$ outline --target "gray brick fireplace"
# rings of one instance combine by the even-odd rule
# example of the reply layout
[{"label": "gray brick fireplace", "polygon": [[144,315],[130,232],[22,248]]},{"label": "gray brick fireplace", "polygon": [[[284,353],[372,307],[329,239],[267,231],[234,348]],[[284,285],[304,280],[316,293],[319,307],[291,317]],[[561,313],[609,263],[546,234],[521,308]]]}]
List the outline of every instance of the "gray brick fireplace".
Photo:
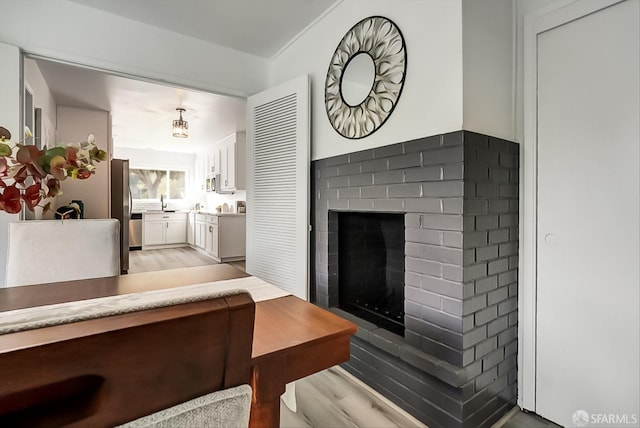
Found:
[{"label": "gray brick fireplace", "polygon": [[[356,322],[360,328],[352,340],[351,358],[345,368],[431,427],[470,427],[489,426],[513,406],[516,398],[518,223],[518,144],[468,131],[458,131],[324,159],[312,162],[314,229],[312,240],[312,297],[316,303]],[[363,221],[349,221],[345,213],[386,213],[404,216],[404,239],[400,245],[404,250],[403,301],[401,330],[386,327],[384,322],[346,312],[340,288],[347,280],[340,277],[341,259],[353,259],[359,250],[341,244],[339,237]],[[353,281],[369,282],[368,276],[343,266],[343,274]],[[387,272],[375,274],[392,278],[398,275]],[[395,295],[399,285],[390,284],[389,289]],[[351,235],[358,236],[360,231],[350,231]]]}]

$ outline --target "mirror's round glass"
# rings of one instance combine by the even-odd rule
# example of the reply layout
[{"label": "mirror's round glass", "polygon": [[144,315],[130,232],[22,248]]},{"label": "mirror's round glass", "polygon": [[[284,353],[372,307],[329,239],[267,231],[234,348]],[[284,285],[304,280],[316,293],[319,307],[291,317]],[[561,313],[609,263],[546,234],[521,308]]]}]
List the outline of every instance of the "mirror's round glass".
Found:
[{"label": "mirror's round glass", "polygon": [[356,55],[349,62],[343,72],[341,82],[341,91],[344,102],[350,106],[356,106],[362,103],[367,97],[372,89],[375,77],[375,65],[372,57],[368,54],[363,52]]}]

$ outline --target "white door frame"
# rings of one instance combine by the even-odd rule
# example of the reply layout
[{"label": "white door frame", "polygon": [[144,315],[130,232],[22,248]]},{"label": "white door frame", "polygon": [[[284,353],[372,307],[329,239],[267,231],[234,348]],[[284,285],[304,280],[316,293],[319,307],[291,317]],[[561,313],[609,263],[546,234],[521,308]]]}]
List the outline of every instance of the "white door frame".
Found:
[{"label": "white door frame", "polygon": [[560,0],[524,16],[523,88],[524,92],[524,142],[521,152],[521,167],[520,232],[519,306],[518,361],[518,405],[524,409],[536,410],[536,364],[537,258],[537,179],[538,175],[537,150],[537,43],[539,34],[625,0]]}]

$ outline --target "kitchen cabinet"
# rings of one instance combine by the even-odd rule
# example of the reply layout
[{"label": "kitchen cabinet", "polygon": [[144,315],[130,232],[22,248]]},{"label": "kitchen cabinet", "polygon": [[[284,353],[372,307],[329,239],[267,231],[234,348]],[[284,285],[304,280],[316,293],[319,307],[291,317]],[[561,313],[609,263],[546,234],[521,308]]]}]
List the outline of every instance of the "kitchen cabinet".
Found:
[{"label": "kitchen cabinet", "polygon": [[142,249],[161,248],[168,248],[186,245],[187,241],[187,213],[172,213],[167,212],[163,213],[143,213],[143,236]]},{"label": "kitchen cabinet", "polygon": [[200,214],[196,214],[194,224],[195,222],[194,239],[194,246],[201,249],[205,249],[205,243],[206,215]]},{"label": "kitchen cabinet", "polygon": [[217,191],[220,193],[231,193],[237,190],[246,190],[246,183],[245,174],[246,166],[246,134],[243,132],[237,132],[224,139],[218,144],[219,150],[219,176],[220,180],[217,184]]},{"label": "kitchen cabinet", "polygon": [[218,239],[219,234],[218,231],[218,216],[208,215],[206,221],[205,248],[206,251],[211,255],[216,258],[218,257],[219,244]]},{"label": "kitchen cabinet", "polygon": [[195,237],[193,247],[213,258],[219,262],[223,262],[241,260],[245,260],[246,248],[246,226],[245,215],[237,214],[224,214],[220,215],[208,214],[195,214]]},{"label": "kitchen cabinet", "polygon": [[187,242],[188,244],[193,246],[195,242],[195,213],[189,213],[187,219]]},{"label": "kitchen cabinet", "polygon": [[215,146],[207,153],[208,167],[208,178],[212,178],[220,172],[220,167],[219,163],[220,159],[219,148]]}]

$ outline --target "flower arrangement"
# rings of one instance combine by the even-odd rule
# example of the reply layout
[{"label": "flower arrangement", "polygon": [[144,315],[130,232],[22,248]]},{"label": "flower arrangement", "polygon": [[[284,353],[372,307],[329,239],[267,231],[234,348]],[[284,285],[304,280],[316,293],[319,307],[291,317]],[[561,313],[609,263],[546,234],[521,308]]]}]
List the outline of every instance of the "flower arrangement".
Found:
[{"label": "flower arrangement", "polygon": [[[57,147],[38,149],[35,145],[23,144],[26,140],[33,137],[29,129],[25,127],[25,138],[12,146],[6,142],[11,139],[11,133],[6,129],[0,126],[0,210],[9,213],[20,213],[23,200],[28,210],[33,211],[44,198],[56,197],[62,193],[60,189],[60,182],[68,178],[75,179],[86,179],[95,173],[95,163],[106,160],[108,154],[96,146],[94,135],[89,135],[86,142],[55,146]],[[41,207],[45,213],[50,209],[50,201]]]}]

